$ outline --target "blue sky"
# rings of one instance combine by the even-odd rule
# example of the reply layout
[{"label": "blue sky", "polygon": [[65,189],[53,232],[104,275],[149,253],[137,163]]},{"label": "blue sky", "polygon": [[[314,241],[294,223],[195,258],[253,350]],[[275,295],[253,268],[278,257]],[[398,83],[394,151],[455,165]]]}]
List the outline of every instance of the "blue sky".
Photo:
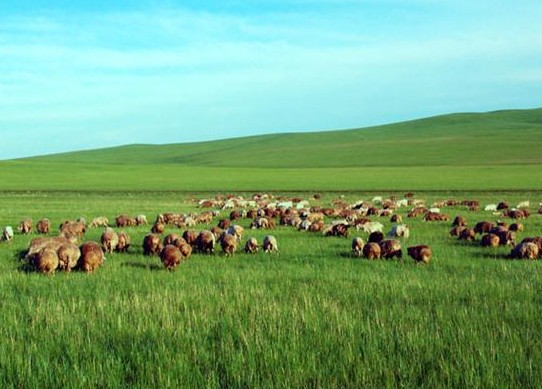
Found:
[{"label": "blue sky", "polygon": [[473,0],[401,0],[187,1],[120,1],[0,0],[0,159],[135,143],[179,143],[268,133],[353,128],[455,112],[542,107],[542,1],[520,0],[516,2]]}]

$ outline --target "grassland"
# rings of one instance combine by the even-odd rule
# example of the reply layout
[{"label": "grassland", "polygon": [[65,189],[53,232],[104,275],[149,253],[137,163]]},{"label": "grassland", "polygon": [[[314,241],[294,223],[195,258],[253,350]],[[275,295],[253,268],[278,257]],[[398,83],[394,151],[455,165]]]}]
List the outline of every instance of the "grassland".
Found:
[{"label": "grassland", "polygon": [[[510,248],[485,249],[476,244],[463,244],[448,236],[450,223],[425,223],[418,219],[408,219],[411,235],[402,245],[430,244],[435,254],[429,266],[417,266],[411,261],[366,261],[350,256],[350,240],[305,233],[283,226],[274,231],[281,250],[278,255],[237,253],[233,258],[196,254],[174,273],[164,271],[158,258],[142,256],[141,242],[149,227],[128,227],[134,245],[128,254],[112,254],[95,274],[70,273],[48,276],[26,271],[19,258],[35,235],[16,235],[12,243],[0,243],[0,386],[5,387],[396,387],[542,387],[542,287],[540,262],[505,260]],[[310,197],[317,192],[323,196],[310,204],[327,206],[340,196],[350,202],[379,195],[402,197],[407,190],[429,202],[446,199],[479,199],[482,205],[506,200],[513,204],[528,199],[535,208],[542,199],[541,148],[541,110],[446,116],[377,128],[326,134],[274,136],[190,145],[140,146],[0,162],[0,225],[16,225],[22,217],[49,218],[55,226],[68,219],[144,213],[152,220],[160,212],[197,212],[195,199],[233,192],[248,196],[257,191],[270,191],[276,195]],[[498,220],[492,213],[453,207],[442,210],[454,216],[462,213],[472,225],[477,220]],[[542,216],[534,215],[524,221],[525,229],[517,238],[542,234]],[[90,229],[84,240],[99,240],[101,229]],[[267,231],[249,231],[261,241]],[[392,223],[382,218],[387,230]],[[250,219],[239,222],[248,228]]]}]

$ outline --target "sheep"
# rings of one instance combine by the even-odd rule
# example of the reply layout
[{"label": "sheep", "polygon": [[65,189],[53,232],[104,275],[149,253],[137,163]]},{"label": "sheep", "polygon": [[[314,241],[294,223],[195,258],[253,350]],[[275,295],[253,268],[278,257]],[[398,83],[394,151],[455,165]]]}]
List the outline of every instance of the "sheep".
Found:
[{"label": "sheep", "polygon": [[10,226],[5,226],[3,230],[1,239],[8,242],[12,241],[14,236],[13,228]]},{"label": "sheep", "polygon": [[324,222],[322,221],[316,221],[318,222],[311,223],[308,229],[309,232],[322,232],[322,231],[324,227]]},{"label": "sheep", "polygon": [[496,234],[499,238],[500,242],[498,243],[502,246],[512,245],[512,246],[516,244],[516,237],[514,232],[505,230],[503,231],[497,231]]},{"label": "sheep", "polygon": [[251,238],[248,238],[245,244],[244,251],[248,254],[252,254],[258,252],[259,248],[258,242],[256,238],[252,237],[249,237]]},{"label": "sheep", "polygon": [[175,241],[181,238],[180,235],[174,233],[170,233],[163,239],[163,243],[164,247],[168,245],[173,245]]},{"label": "sheep", "polygon": [[537,245],[539,249],[539,252],[542,253],[542,237],[540,236],[536,236],[538,237],[527,237],[523,239],[521,243],[531,242]]},{"label": "sheep", "polygon": [[409,237],[409,229],[407,225],[403,224],[399,224],[392,227],[392,229],[388,232],[387,236],[390,237],[400,237],[405,238],[405,239]]},{"label": "sheep", "polygon": [[362,255],[364,245],[364,241],[359,237],[354,237],[351,244],[352,252],[355,255],[359,257]]},{"label": "sheep", "polygon": [[371,233],[368,238],[368,242],[377,243],[381,242],[384,238],[384,234],[382,232],[378,231],[375,231]]},{"label": "sheep", "polygon": [[460,215],[459,215],[455,217],[453,223],[452,222],[452,227],[457,226],[467,226],[468,224],[466,218]]},{"label": "sheep", "polygon": [[183,234],[183,238],[186,242],[188,244],[194,247],[196,246],[196,242],[198,234],[198,233],[192,230],[186,230]]},{"label": "sheep", "polygon": [[63,244],[58,248],[57,253],[58,258],[59,262],[58,268],[64,271],[69,272],[76,266],[81,254],[80,250],[78,246],[70,242]]},{"label": "sheep", "polygon": [[232,222],[228,219],[221,219],[218,223],[218,225],[217,226],[223,230],[227,230],[229,227],[231,223]]},{"label": "sheep", "polygon": [[182,238],[178,238],[180,239],[175,240],[174,245],[179,248],[180,251],[183,256],[183,258],[187,259],[190,257],[193,250],[191,245],[190,245]]},{"label": "sheep", "polygon": [[402,223],[402,216],[398,214],[392,214],[390,218],[390,222],[395,223]]},{"label": "sheep", "polygon": [[59,259],[56,251],[50,248],[44,248],[37,253],[33,258],[33,263],[37,270],[43,273],[47,274],[51,274],[55,272],[59,265]]},{"label": "sheep", "polygon": [[370,222],[370,221],[360,225],[356,225],[357,230],[362,229],[365,233],[369,234],[376,231],[382,232],[384,227],[382,223],[376,222]]},{"label": "sheep", "polygon": [[97,268],[103,265],[105,258],[104,253],[102,249],[99,244],[93,241],[89,241],[80,246],[81,255],[77,266],[85,272],[88,273],[94,272]]},{"label": "sheep", "polygon": [[143,244],[143,251],[144,255],[152,256],[160,253],[163,247],[161,240],[159,235],[154,234],[149,234],[144,237]]},{"label": "sheep", "polygon": [[453,226],[449,232],[450,236],[459,236],[461,232],[467,229],[467,227],[465,226]]},{"label": "sheep", "polygon": [[147,225],[148,223],[146,216],[147,215],[141,214],[137,214],[135,218],[135,222],[136,226]]},{"label": "sheep", "polygon": [[116,249],[117,252],[127,252],[131,244],[131,240],[129,235],[124,231],[122,231],[118,233],[118,243]]},{"label": "sheep", "polygon": [[112,229],[108,227],[106,227],[102,234],[100,239],[103,251],[106,253],[111,253],[115,250],[116,250],[119,240],[118,234]]},{"label": "sheep", "polygon": [[327,236],[339,236],[348,237],[348,229],[350,226],[349,222],[343,221],[334,221],[331,226],[324,230],[324,235]]},{"label": "sheep", "polygon": [[484,211],[490,211],[494,212],[497,211],[497,206],[499,205],[495,204],[489,204],[485,206]]},{"label": "sheep", "polygon": [[277,252],[279,251],[277,242],[276,238],[272,235],[266,235],[263,240],[263,249],[265,253]]},{"label": "sheep", "polygon": [[86,231],[86,227],[82,222],[72,221],[64,221],[60,226],[60,231],[59,235],[67,238],[75,242],[79,239],[83,237]]},{"label": "sheep", "polygon": [[236,237],[225,232],[220,236],[219,240],[222,250],[226,256],[234,254],[237,248],[239,242],[238,241]]},{"label": "sheep", "polygon": [[183,259],[183,255],[178,247],[173,245],[167,245],[161,250],[160,257],[162,262],[167,271],[173,271],[180,264]]},{"label": "sheep", "polygon": [[426,221],[449,221],[449,217],[447,214],[443,214],[435,212],[427,212],[424,217],[423,220]]},{"label": "sheep", "polygon": [[161,222],[157,221],[158,222],[155,222],[151,229],[151,232],[155,234],[162,234],[165,230],[165,224]]},{"label": "sheep", "polygon": [[238,225],[230,225],[228,229],[226,231],[227,233],[236,237],[239,243],[242,239],[242,238],[244,231],[243,227],[242,227]]},{"label": "sheep", "polygon": [[381,249],[378,243],[372,242],[368,242],[363,248],[362,253],[363,251],[363,256],[368,259],[375,260],[380,259],[381,255]]},{"label": "sheep", "polygon": [[108,227],[109,223],[109,222],[108,218],[104,216],[99,216],[101,217],[94,217],[89,226],[91,228],[104,227]]},{"label": "sheep", "polygon": [[22,220],[21,220],[17,228],[18,231],[23,234],[29,234],[32,232],[33,226],[33,222],[31,218],[26,218]]},{"label": "sheep", "polygon": [[43,249],[48,248],[56,252],[61,245],[72,243],[68,238],[62,237],[39,237],[34,239],[30,242],[29,247],[25,256],[24,259],[30,262],[33,262],[33,257]]},{"label": "sheep", "polygon": [[475,231],[473,232],[480,234],[490,232],[495,226],[493,223],[485,221],[481,221],[476,224],[473,230]]},{"label": "sheep", "polygon": [[474,229],[466,228],[462,230],[459,233],[458,239],[461,240],[470,241],[474,241],[476,237],[476,235]]},{"label": "sheep", "polygon": [[426,245],[418,245],[416,246],[411,246],[407,248],[407,252],[410,257],[414,260],[415,260],[417,264],[422,263],[426,264],[430,261],[432,256],[432,252],[430,247]]},{"label": "sheep", "polygon": [[209,254],[213,254],[216,240],[215,236],[212,232],[207,230],[202,230],[199,234],[196,240],[196,246],[200,252]]},{"label": "sheep", "polygon": [[135,219],[127,215],[122,214],[124,215],[120,215],[115,218],[115,223],[116,227],[120,228],[127,227],[136,226],[136,224],[137,224]]},{"label": "sheep", "polygon": [[391,259],[395,257],[401,259],[402,257],[401,243],[397,240],[393,239],[388,239],[380,242],[379,244],[381,251],[381,257],[387,259]]},{"label": "sheep", "polygon": [[489,233],[484,235],[483,235],[481,239],[481,246],[484,247],[495,247],[499,246],[500,242],[500,240],[499,236],[493,233]]},{"label": "sheep", "polygon": [[522,242],[514,247],[511,251],[510,257],[514,259],[528,259],[533,260],[537,259],[540,253],[539,247],[535,243],[531,242]]},{"label": "sheep", "polygon": [[509,230],[512,231],[516,232],[520,232],[524,231],[524,227],[523,224],[519,223],[513,223],[509,226]]},{"label": "sheep", "polygon": [[518,203],[516,207],[517,209],[528,208],[530,207],[530,202],[528,201],[520,201],[522,202]]},{"label": "sheep", "polygon": [[38,221],[36,225],[36,229],[39,234],[47,234],[50,232],[51,224],[50,220],[46,218]]}]

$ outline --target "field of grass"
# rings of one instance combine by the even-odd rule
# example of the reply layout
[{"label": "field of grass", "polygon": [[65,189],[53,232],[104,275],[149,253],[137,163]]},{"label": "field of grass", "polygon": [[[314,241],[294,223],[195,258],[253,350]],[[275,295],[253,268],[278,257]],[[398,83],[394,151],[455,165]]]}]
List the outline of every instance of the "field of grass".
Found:
[{"label": "field of grass", "polygon": [[[3,387],[99,386],[208,387],[341,387],[382,386],[541,387],[542,381],[541,263],[505,260],[509,248],[485,249],[476,244],[463,244],[448,236],[449,222],[425,223],[418,219],[407,219],[412,235],[401,243],[405,246],[422,243],[431,245],[435,255],[429,266],[417,266],[411,261],[368,261],[350,256],[350,239],[323,236],[281,227],[274,231],[280,246],[279,255],[237,253],[233,258],[196,254],[172,273],[165,272],[158,258],[142,256],[141,242],[149,227],[128,227],[134,245],[128,254],[110,254],[104,266],[94,274],[60,273],[50,276],[25,272],[18,256],[34,236],[16,235],[13,243],[0,243],[0,289],[3,296],[0,313],[0,382]],[[214,195],[209,193],[163,192],[131,192],[120,195],[113,192],[42,192],[4,192],[0,198],[0,223],[14,225],[23,217],[50,218],[54,226],[69,218],[104,216],[144,213],[151,219],[159,212],[186,212],[196,210],[194,199]],[[482,204],[506,200],[513,204],[526,199],[537,205],[542,198],[542,192],[419,192],[415,195],[430,202],[451,198],[481,200]],[[464,214],[471,223],[480,220],[496,221],[497,217],[483,211],[469,212],[459,206],[442,210],[452,215]],[[534,215],[524,221],[526,230],[517,237],[542,234],[542,216]],[[328,205],[343,192],[325,193],[312,205]],[[347,201],[372,198],[374,193],[343,193]],[[98,240],[102,230],[90,229],[84,240]],[[261,239],[267,232],[253,230],[247,233]],[[248,227],[250,220],[244,218],[239,224]],[[402,196],[402,192],[389,192],[380,194]],[[381,220],[388,229],[391,225],[387,219]]]}]

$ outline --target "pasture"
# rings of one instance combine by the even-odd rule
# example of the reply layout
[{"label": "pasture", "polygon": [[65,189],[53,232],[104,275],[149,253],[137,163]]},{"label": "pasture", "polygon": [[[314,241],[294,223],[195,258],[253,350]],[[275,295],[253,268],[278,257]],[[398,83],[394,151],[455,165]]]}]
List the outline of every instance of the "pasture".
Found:
[{"label": "pasture", "polygon": [[[207,387],[274,386],[278,387],[443,386],[515,386],[538,387],[542,384],[541,305],[542,288],[539,261],[513,261],[505,258],[511,248],[481,248],[478,243],[460,242],[448,235],[451,222],[431,222],[404,218],[412,230],[409,239],[401,239],[403,247],[422,243],[431,245],[434,255],[430,265],[417,265],[410,259],[370,261],[350,255],[350,238],[328,237],[281,226],[272,232],[278,240],[281,253],[248,255],[238,251],[235,256],[194,254],[174,272],[165,271],[158,257],[143,257],[141,243],[151,226],[127,227],[133,246],[128,253],[110,253],[103,267],[93,274],[57,272],[53,277],[26,271],[18,256],[36,235],[16,234],[13,243],[0,243],[0,287],[2,291],[0,377],[3,386],[114,386]],[[115,215],[145,213],[150,221],[160,212],[200,212],[195,199],[210,197],[213,193],[167,192],[41,192],[4,192],[0,200],[2,225],[16,226],[21,217],[50,218],[54,227],[67,218],[105,216],[114,221]],[[481,200],[481,204],[506,200],[513,204],[526,199],[537,206],[542,192],[436,192],[416,192],[429,203],[448,198]],[[376,193],[322,192],[320,200],[310,200],[312,206],[326,206],[343,194],[345,201],[370,200]],[[471,224],[482,219],[494,221],[500,218],[482,210],[473,212],[459,206],[441,210],[453,216],[463,214]],[[518,237],[542,234],[542,216],[535,214],[522,221],[526,228]],[[84,239],[99,241],[102,228],[89,229]],[[245,230],[245,236],[256,236],[260,242],[269,231]],[[311,197],[313,192],[285,193],[275,195]],[[402,196],[402,192],[384,192],[382,196]],[[350,236],[358,235],[366,239],[366,234],[351,229]],[[393,223],[382,217],[386,232]],[[247,228],[251,221],[243,218],[239,223]],[[170,226],[166,233],[180,231]],[[407,209],[397,211],[405,217]]]}]

